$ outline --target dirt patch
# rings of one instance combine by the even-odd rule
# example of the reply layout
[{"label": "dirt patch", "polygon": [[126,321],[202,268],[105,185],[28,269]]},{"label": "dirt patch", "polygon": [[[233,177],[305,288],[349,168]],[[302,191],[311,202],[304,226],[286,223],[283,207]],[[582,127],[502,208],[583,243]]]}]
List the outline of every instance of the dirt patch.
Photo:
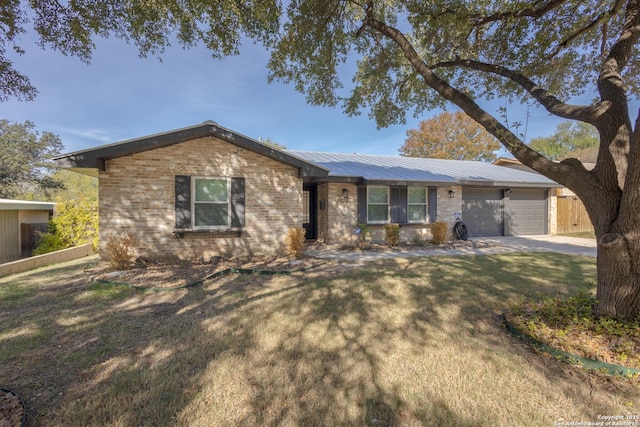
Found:
[{"label": "dirt patch", "polygon": [[311,270],[327,262],[323,260],[309,257],[300,259],[294,259],[283,257],[279,258],[253,257],[254,258],[244,257],[240,258],[214,258],[208,261],[201,260],[195,261],[163,262],[147,260],[138,260],[135,267],[125,270],[114,270],[107,264],[102,264],[88,271],[92,278],[112,282],[129,284],[137,287],[150,288],[177,288],[189,285],[205,279],[219,272],[231,269],[243,269],[270,272],[291,272]]},{"label": "dirt patch", "polygon": [[25,411],[23,403],[18,395],[6,389],[0,389],[0,427],[19,427],[23,425]]}]

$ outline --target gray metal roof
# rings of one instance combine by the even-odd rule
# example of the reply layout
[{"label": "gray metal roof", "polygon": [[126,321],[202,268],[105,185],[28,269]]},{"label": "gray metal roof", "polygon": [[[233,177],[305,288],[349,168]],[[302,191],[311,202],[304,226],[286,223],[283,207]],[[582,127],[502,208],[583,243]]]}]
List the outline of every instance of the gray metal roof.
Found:
[{"label": "gray metal roof", "polygon": [[449,160],[381,155],[329,153],[288,150],[289,154],[321,166],[330,170],[329,177],[344,178],[353,178],[358,177],[369,182],[422,182],[434,185],[469,185],[551,187],[560,187],[557,183],[539,174],[504,167],[482,162],[472,161]]}]

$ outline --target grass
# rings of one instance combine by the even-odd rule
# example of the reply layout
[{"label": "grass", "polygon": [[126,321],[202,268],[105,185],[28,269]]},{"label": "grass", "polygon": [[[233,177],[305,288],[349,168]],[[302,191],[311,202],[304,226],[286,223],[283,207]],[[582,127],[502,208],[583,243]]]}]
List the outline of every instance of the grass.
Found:
[{"label": "grass", "polygon": [[597,421],[600,414],[638,414],[640,391],[637,379],[605,379],[535,353],[504,331],[498,316],[517,298],[576,293],[595,277],[595,260],[550,253],[387,260],[343,273],[322,272],[281,276],[229,275],[193,288],[160,292],[143,291],[119,286],[89,284],[85,261],[63,264],[0,279],[0,386],[18,392],[26,402],[29,425],[99,426],[323,425],[376,426],[407,425],[469,426],[504,425],[516,426],[551,425],[556,421]]}]

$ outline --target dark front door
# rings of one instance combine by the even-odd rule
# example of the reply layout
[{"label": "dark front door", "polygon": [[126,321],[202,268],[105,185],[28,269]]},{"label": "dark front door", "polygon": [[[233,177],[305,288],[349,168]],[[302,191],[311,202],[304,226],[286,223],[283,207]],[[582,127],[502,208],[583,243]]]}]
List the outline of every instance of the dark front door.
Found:
[{"label": "dark front door", "polygon": [[306,240],[313,240],[317,239],[317,186],[313,185],[303,185],[303,226],[306,231]]}]

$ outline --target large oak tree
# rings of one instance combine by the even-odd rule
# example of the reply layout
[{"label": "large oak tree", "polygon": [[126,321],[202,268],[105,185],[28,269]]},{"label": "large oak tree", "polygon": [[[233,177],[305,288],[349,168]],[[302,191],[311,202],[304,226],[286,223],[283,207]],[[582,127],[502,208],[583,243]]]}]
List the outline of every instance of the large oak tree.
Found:
[{"label": "large oak tree", "polygon": [[[186,46],[203,41],[216,56],[234,54],[243,35],[260,41],[272,49],[270,78],[291,82],[314,104],[342,106],[349,115],[368,109],[379,126],[402,123],[407,112],[417,113],[452,102],[492,134],[521,162],[574,191],[583,202],[593,223],[598,241],[598,313],[621,317],[640,316],[640,138],[639,119],[630,116],[629,99],[638,93],[638,40],[640,36],[640,0],[483,0],[291,0],[283,3],[276,0],[220,0],[97,1],[91,0],[22,2],[15,0],[0,5],[0,88],[4,96],[32,97],[34,92],[26,77],[15,70],[5,54],[8,47],[21,51],[16,40],[31,19],[44,45],[89,60],[94,36],[115,35],[129,40],[139,47],[142,55],[162,52],[173,36]],[[483,100],[504,97],[507,101],[536,103],[553,115],[593,125],[598,131],[600,142],[596,167],[589,172],[575,158],[554,162],[527,146],[500,117],[481,106]],[[575,94],[598,93],[596,101],[579,106],[569,102]],[[357,68],[346,94],[340,74],[349,68],[357,60]]]}]

